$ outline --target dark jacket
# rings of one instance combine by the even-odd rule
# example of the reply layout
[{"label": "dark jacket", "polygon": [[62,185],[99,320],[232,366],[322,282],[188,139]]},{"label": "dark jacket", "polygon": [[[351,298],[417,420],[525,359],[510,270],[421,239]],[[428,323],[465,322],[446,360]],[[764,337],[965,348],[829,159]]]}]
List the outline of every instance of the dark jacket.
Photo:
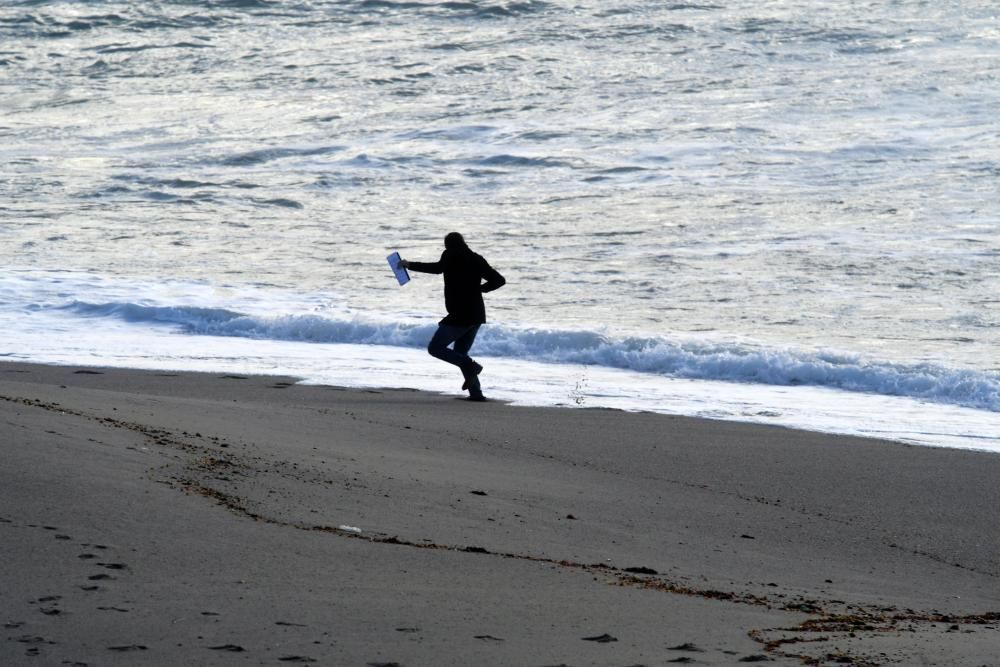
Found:
[{"label": "dark jacket", "polygon": [[448,314],[439,324],[465,326],[486,323],[485,308],[482,294],[502,287],[506,282],[503,276],[490,266],[484,258],[467,248],[445,249],[437,263],[408,262],[408,268],[415,271],[436,274],[444,273],[444,284],[445,304]]}]

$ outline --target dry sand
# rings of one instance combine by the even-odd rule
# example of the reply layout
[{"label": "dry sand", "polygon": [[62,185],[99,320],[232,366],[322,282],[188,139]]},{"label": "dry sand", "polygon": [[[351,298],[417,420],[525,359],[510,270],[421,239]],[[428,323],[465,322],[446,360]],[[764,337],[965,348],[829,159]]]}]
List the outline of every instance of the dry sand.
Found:
[{"label": "dry sand", "polygon": [[522,408],[404,390],[364,391],[294,385],[291,379],[3,364],[0,374],[0,665],[227,665],[231,664],[608,666],[690,664],[1000,664],[1000,456],[731,423],[603,410]]}]

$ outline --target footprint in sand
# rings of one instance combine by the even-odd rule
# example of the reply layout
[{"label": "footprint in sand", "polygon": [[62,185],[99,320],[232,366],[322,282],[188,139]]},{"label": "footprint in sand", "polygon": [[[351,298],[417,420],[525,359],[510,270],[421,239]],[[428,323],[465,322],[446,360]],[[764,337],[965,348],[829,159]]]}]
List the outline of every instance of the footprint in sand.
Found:
[{"label": "footprint in sand", "polygon": [[14,641],[26,644],[45,644],[54,645],[55,642],[48,640],[43,637],[35,635],[23,635],[20,637],[14,638]]},{"label": "footprint in sand", "polygon": [[39,645],[44,644],[51,645],[55,645],[56,642],[48,640],[42,637],[34,635],[26,635],[18,638],[14,638],[14,641],[30,645],[25,651],[25,655],[31,657],[39,656],[41,652]]},{"label": "footprint in sand", "polygon": [[687,642],[682,644],[668,648],[668,650],[675,651],[700,652],[703,652],[703,649],[690,642]]},{"label": "footprint in sand", "polygon": [[97,563],[98,566],[108,569],[115,570],[127,570],[128,566],[123,563]]},{"label": "footprint in sand", "polygon": [[37,604],[44,605],[39,608],[39,612],[45,615],[52,616],[56,616],[63,613],[61,609],[59,609],[56,603],[63,598],[61,597],[63,596],[53,595],[42,597],[32,602],[32,604],[39,603]]},{"label": "footprint in sand", "polygon": [[233,644],[226,644],[224,645],[207,647],[211,650],[214,650],[230,652],[243,652],[246,650],[241,646]]}]

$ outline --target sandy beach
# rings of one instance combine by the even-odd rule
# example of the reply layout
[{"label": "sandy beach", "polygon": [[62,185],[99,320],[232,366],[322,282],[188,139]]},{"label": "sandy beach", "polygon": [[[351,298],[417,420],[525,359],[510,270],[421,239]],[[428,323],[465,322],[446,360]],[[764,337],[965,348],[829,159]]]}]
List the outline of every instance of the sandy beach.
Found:
[{"label": "sandy beach", "polygon": [[1000,665],[1000,484],[1000,456],[920,447],[758,426],[605,410],[514,407],[496,402],[481,404],[410,390],[362,390],[296,385],[293,378],[177,373],[3,363],[0,367],[0,665],[526,665],[804,664]]}]

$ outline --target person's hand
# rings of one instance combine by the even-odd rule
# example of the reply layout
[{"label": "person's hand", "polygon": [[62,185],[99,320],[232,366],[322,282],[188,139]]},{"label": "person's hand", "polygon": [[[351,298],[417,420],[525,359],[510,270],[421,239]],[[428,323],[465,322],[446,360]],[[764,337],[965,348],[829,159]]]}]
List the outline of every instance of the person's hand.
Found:
[{"label": "person's hand", "polygon": [[400,259],[399,263],[398,261],[398,266],[405,269],[408,269],[410,264],[408,261],[404,259]]}]

